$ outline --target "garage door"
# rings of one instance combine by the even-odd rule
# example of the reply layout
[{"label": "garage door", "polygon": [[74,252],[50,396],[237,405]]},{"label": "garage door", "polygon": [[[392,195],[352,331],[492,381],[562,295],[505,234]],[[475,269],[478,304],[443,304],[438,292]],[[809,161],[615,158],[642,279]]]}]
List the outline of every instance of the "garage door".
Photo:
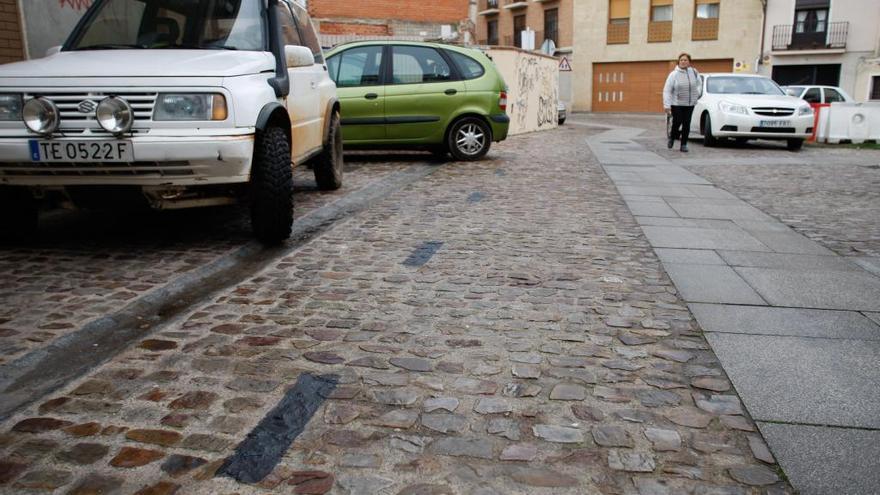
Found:
[{"label": "garage door", "polygon": [[[662,91],[667,76],[674,66],[674,61],[649,61],[641,62],[593,63],[593,83],[592,108],[594,112],[662,112]],[[693,65],[699,72],[730,72],[733,68],[733,59],[716,59],[714,60],[695,60]]]}]

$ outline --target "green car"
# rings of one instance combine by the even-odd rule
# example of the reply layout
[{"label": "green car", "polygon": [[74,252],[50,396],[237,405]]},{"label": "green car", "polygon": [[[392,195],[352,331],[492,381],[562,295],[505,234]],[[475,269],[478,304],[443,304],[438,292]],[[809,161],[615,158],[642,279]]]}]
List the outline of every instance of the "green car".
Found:
[{"label": "green car", "polygon": [[326,57],[331,79],[336,82],[338,98],[341,106],[341,121],[346,148],[426,148],[441,154],[450,153],[456,160],[478,160],[487,154],[492,143],[504,140],[507,136],[510,119],[506,114],[507,97],[505,84],[493,62],[483,53],[477,50],[442,44],[404,41],[364,41],[341,45],[328,52]]}]

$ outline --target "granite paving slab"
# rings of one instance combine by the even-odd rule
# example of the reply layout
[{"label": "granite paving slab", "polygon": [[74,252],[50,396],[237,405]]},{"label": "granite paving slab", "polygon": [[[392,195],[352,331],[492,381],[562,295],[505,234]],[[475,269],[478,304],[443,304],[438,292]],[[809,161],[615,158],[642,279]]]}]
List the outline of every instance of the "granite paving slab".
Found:
[{"label": "granite paving slab", "polygon": [[780,268],[794,270],[823,270],[836,271],[863,272],[863,270],[849,259],[835,255],[818,255],[783,253],[773,253],[742,251],[733,251],[719,250],[718,254],[729,266],[747,267]]},{"label": "granite paving slab", "polygon": [[665,202],[661,200],[648,201],[638,200],[627,200],[626,203],[633,215],[660,217],[670,217],[674,218],[678,217],[677,213]]},{"label": "granite paving slab", "polygon": [[772,250],[753,237],[741,231],[721,229],[660,226],[643,226],[643,230],[648,239],[654,247],[701,249],[723,249],[730,250],[763,251],[768,252]]},{"label": "granite paving slab", "polygon": [[758,305],[767,304],[731,267],[715,265],[700,265],[664,263],[664,267],[683,297],[688,302],[699,302]]},{"label": "granite paving slab", "polygon": [[844,339],[880,340],[880,326],[858,312],[788,308],[744,306],[713,304],[691,303],[689,307],[704,331],[741,334],[789,336]]},{"label": "granite paving slab", "polygon": [[719,265],[726,265],[725,261],[714,251],[710,250],[688,249],[655,248],[655,252],[663,263],[681,263],[696,264]]},{"label": "granite paving slab", "polygon": [[777,306],[866,311],[880,311],[880,278],[865,272],[847,272],[823,270],[814,270],[810,271],[746,267],[736,267],[736,271],[759,293],[773,306]]},{"label": "granite paving slab", "polygon": [[880,431],[813,426],[766,423],[759,422],[758,426],[794,487],[800,490],[800,495],[876,495],[880,486],[880,469],[877,464],[880,457]]},{"label": "granite paving slab", "polygon": [[834,253],[821,245],[793,231],[777,231],[759,230],[755,229],[750,231],[751,235],[775,251],[781,253],[793,253],[823,255],[833,255]]},{"label": "granite paving slab", "polygon": [[874,341],[747,335],[707,332],[706,336],[753,418],[764,421],[871,428],[880,428],[880,369],[876,366],[880,358],[880,342]]}]

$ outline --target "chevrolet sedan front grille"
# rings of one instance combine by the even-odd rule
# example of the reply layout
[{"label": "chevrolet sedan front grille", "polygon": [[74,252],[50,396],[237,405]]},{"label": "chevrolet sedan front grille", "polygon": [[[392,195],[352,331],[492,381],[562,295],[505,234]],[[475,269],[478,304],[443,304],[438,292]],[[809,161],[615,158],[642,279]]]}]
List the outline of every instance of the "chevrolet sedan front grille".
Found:
[{"label": "chevrolet sedan front grille", "polygon": [[751,109],[756,115],[765,116],[772,116],[781,117],[790,116],[794,114],[794,108],[776,107],[755,107]]}]

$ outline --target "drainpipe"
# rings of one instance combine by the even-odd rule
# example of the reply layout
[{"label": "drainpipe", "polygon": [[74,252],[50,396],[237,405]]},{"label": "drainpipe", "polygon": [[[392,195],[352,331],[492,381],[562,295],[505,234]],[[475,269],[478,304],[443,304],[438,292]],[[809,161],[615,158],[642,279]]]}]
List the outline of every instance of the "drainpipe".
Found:
[{"label": "drainpipe", "polygon": [[760,0],[762,5],[762,21],[761,25],[762,27],[761,34],[760,51],[757,59],[755,65],[755,73],[757,73],[760,65],[763,65],[764,52],[765,38],[766,28],[767,6],[767,0]]}]

